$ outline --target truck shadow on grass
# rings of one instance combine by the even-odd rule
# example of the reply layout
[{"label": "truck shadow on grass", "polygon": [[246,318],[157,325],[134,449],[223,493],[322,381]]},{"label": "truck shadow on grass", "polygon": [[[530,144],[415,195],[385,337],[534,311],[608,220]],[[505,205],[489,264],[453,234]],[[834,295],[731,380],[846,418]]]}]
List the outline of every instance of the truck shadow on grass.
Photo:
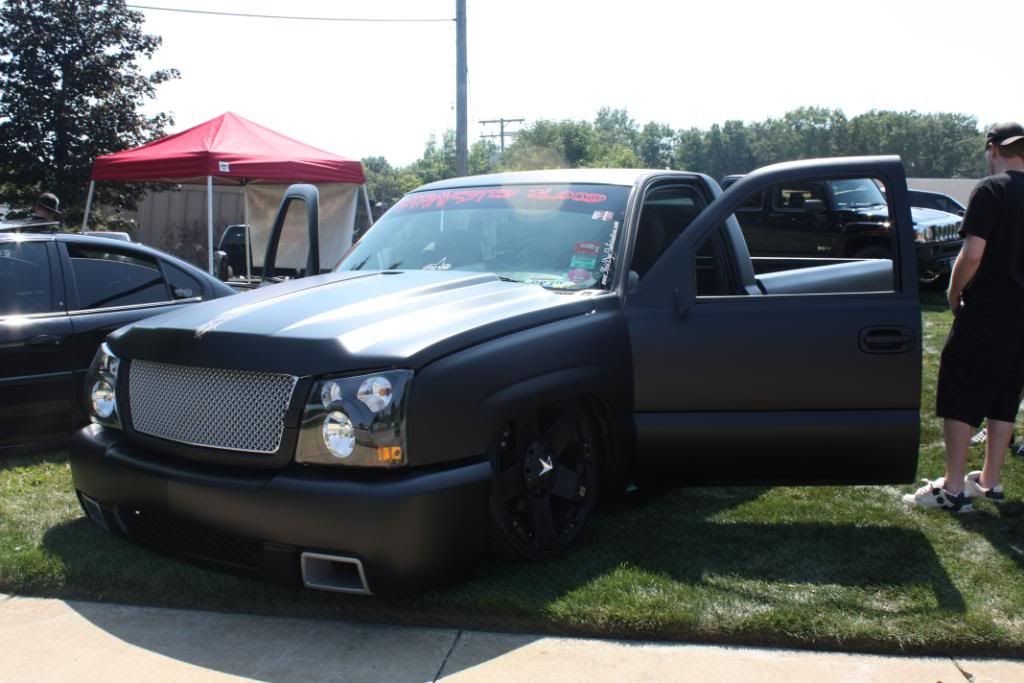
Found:
[{"label": "truck shadow on grass", "polygon": [[[477,582],[467,584],[466,592],[477,590],[473,584],[482,581],[495,589],[514,586],[525,595],[541,593],[543,601],[589,608],[588,600],[621,600],[624,614],[643,603],[642,592],[629,594],[636,586],[646,586],[653,605],[660,599],[692,600],[702,593],[715,600],[747,602],[749,608],[793,604],[808,598],[811,589],[822,589],[821,605],[854,611],[867,618],[924,613],[966,613],[966,602],[939,560],[928,538],[918,530],[900,527],[821,522],[733,521],[727,512],[756,498],[769,489],[709,489],[697,493],[683,489],[636,501],[623,501],[606,507],[583,544],[569,556],[547,565],[518,564],[512,569],[488,562]],[[865,593],[914,594],[915,598],[872,607],[870,600],[859,600]],[[634,626],[620,636],[665,637],[659,626],[646,633]],[[862,589],[857,596],[843,596],[843,588]]]},{"label": "truck shadow on grass", "polygon": [[[859,637],[842,624],[850,618],[882,623],[891,618],[936,619],[966,612],[965,602],[923,534],[913,529],[820,522],[734,521],[729,512],[760,497],[768,489],[702,489],[633,496],[604,506],[580,546],[560,560],[541,564],[486,559],[472,580],[421,594],[366,598],[324,593],[267,584],[167,559],[102,531],[83,518],[49,529],[42,546],[64,563],[66,577],[62,597],[267,615],[315,617],[390,624],[598,636],[893,651],[901,648],[878,627],[877,636]],[[121,638],[179,659],[219,668],[184,647],[179,651],[111,624],[99,624]],[[243,666],[220,669],[241,673],[251,671]],[[939,649],[925,644],[922,651]]]}]

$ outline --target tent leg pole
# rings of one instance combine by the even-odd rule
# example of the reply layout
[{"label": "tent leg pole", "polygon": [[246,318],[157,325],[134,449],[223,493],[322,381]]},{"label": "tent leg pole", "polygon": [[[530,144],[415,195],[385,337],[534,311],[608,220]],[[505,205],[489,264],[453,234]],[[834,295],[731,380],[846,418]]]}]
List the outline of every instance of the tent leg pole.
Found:
[{"label": "tent leg pole", "polygon": [[213,233],[213,181],[212,176],[208,176],[207,181],[207,194],[208,204],[207,211],[208,233],[208,266],[210,275],[215,277],[214,268]]},{"label": "tent leg pole", "polygon": [[371,208],[367,187],[365,183],[361,186],[364,199],[365,207],[367,212],[368,226],[369,228],[374,224]]},{"label": "tent leg pole", "polygon": [[91,181],[89,187],[85,209],[81,229],[82,233],[87,229],[94,193],[95,181]]}]

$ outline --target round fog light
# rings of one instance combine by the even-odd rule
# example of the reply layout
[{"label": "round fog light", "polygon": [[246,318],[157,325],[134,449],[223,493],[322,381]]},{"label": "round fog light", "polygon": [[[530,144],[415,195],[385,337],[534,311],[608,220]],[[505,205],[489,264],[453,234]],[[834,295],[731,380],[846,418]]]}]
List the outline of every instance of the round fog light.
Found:
[{"label": "round fog light", "polygon": [[115,398],[114,389],[106,379],[99,379],[93,384],[90,394],[92,408],[96,416],[104,419],[108,418],[114,413],[115,407]]},{"label": "round fog light", "polygon": [[353,453],[355,445],[355,431],[354,426],[349,417],[344,412],[335,410],[330,412],[325,418],[322,430],[323,440],[325,445],[332,455],[341,458],[347,458]]},{"label": "round fog light", "polygon": [[388,406],[392,399],[392,385],[385,377],[371,377],[363,382],[360,387],[357,394],[358,399],[364,403],[371,411],[375,413],[379,412]]}]

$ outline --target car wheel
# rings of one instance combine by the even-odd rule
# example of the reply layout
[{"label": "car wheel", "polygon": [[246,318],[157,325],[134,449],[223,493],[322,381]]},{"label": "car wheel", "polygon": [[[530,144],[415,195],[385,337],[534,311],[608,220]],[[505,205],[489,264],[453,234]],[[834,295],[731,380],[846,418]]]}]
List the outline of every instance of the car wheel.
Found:
[{"label": "car wheel", "polygon": [[601,452],[600,433],[588,412],[579,404],[570,404],[523,414],[502,427],[491,453],[492,475],[491,513],[497,550],[503,554],[513,554],[533,560],[544,560],[555,556],[569,547],[578,539],[593,514],[599,491]]}]

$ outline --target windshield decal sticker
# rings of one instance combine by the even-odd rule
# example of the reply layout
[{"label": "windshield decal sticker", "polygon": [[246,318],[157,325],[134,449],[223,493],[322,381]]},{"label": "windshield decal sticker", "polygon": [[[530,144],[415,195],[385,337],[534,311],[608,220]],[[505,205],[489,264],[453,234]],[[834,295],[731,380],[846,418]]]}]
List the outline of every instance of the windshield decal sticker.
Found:
[{"label": "windshield decal sticker", "polygon": [[483,189],[473,189],[419,193],[408,195],[392,208],[397,211],[415,209],[443,208],[448,204],[460,205],[470,203],[480,203],[486,200],[505,200],[513,198],[519,195],[520,191],[516,189],[490,188]]},{"label": "windshield decal sticker", "polygon": [[594,212],[592,215],[593,220],[599,220],[607,222],[614,220],[614,212],[610,211],[601,211],[599,210]]},{"label": "windshield decal sticker", "polygon": [[595,256],[599,255],[602,245],[600,242],[590,241],[580,241],[575,243],[574,254]]},{"label": "windshield decal sticker", "polygon": [[531,200],[546,201],[568,201],[594,204],[603,202],[607,200],[607,196],[599,193],[572,191],[568,190],[560,191],[555,191],[551,188],[529,190],[527,198]]},{"label": "windshield decal sticker", "polygon": [[569,271],[567,276],[569,281],[574,283],[579,284],[592,280],[591,271],[587,269],[577,268]]},{"label": "windshield decal sticker", "polygon": [[436,263],[430,264],[423,266],[422,270],[427,271],[447,271],[451,269],[452,265],[446,262],[446,257],[442,257],[441,260]]},{"label": "windshield decal sticker", "polygon": [[601,261],[601,282],[602,286],[607,286],[610,276],[611,269],[615,258],[614,253],[615,245],[620,223],[617,221],[613,223],[612,231],[606,244],[603,251],[604,255]]},{"label": "windshield decal sticker", "polygon": [[586,269],[592,271],[597,264],[597,255],[592,256],[580,254],[573,254],[570,264],[570,268],[577,269]]}]

